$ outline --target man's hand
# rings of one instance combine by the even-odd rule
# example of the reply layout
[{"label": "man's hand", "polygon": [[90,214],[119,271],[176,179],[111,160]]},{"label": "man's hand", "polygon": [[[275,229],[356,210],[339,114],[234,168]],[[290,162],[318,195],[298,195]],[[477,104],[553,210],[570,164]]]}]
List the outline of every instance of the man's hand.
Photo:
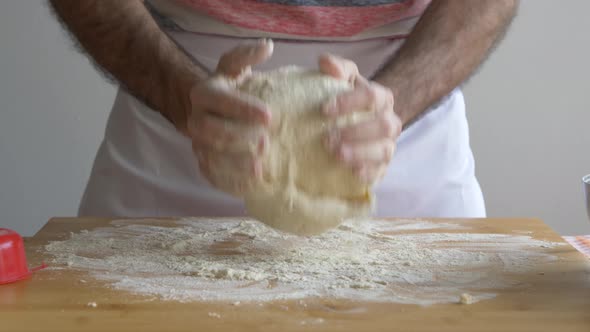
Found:
[{"label": "man's hand", "polygon": [[338,158],[351,167],[359,178],[366,183],[371,183],[383,176],[395,150],[395,142],[402,130],[402,125],[400,120],[393,110],[394,102],[393,94],[391,90],[375,82],[371,82],[360,75],[357,67],[354,62],[331,55],[320,56],[320,70],[324,73],[339,79],[346,80],[353,84],[353,90],[342,94],[331,100],[325,105],[323,111],[328,117],[336,117],[362,110],[371,112],[375,115],[368,120],[340,129],[335,129],[329,133],[326,141],[327,147],[336,154]]},{"label": "man's hand", "polygon": [[193,150],[197,157],[201,173],[215,186],[222,190],[235,194],[243,193],[254,180],[261,177],[262,172],[260,159],[268,143],[267,128],[270,122],[270,113],[265,104],[257,98],[239,92],[235,88],[238,82],[251,72],[250,67],[265,61],[272,55],[273,45],[271,41],[263,40],[255,44],[240,46],[223,55],[220,60],[215,74],[192,87],[190,97],[192,108],[188,118],[187,135],[191,138]]}]

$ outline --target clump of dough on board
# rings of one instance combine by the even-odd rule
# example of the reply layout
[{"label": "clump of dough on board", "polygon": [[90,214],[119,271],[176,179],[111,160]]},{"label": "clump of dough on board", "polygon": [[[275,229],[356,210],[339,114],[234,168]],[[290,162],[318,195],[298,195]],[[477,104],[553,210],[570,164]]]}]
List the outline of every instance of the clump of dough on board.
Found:
[{"label": "clump of dough on board", "polygon": [[351,90],[353,85],[349,82],[335,79],[318,71],[290,66],[267,72],[255,72],[241,83],[239,87],[241,91],[258,97],[271,108],[272,118],[269,147],[263,158],[263,179],[245,194],[245,204],[250,215],[275,228],[300,235],[308,235],[317,234],[337,226],[345,219],[366,216],[373,210],[374,202],[370,184],[363,183],[325,147],[324,140],[329,129],[358,122],[374,114],[360,110],[337,120],[326,117],[321,110],[325,103],[338,94]]}]

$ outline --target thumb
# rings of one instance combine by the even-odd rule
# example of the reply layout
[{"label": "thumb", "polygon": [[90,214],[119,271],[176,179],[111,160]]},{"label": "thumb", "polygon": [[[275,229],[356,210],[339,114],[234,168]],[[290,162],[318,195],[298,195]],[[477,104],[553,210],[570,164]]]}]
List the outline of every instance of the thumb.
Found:
[{"label": "thumb", "polygon": [[319,63],[320,71],[325,74],[329,75],[337,79],[354,82],[359,74],[358,66],[352,61],[335,55],[329,54],[322,54],[319,59]]},{"label": "thumb", "polygon": [[273,42],[269,39],[262,39],[254,44],[248,44],[239,46],[222,55],[217,66],[216,73],[235,78],[246,72],[250,71],[252,66],[262,63],[271,57],[273,52]]}]

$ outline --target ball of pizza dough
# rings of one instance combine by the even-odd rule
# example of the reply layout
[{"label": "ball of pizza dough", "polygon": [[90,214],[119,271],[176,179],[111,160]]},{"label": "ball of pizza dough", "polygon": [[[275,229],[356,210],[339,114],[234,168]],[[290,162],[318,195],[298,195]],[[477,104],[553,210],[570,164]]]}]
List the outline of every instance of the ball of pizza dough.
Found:
[{"label": "ball of pizza dough", "polygon": [[352,89],[351,82],[339,80],[314,70],[307,70],[299,67],[291,66],[267,72],[255,72],[239,84],[239,91],[258,97],[268,105],[272,113],[272,120],[270,128],[269,146],[263,157],[263,178],[252,187],[244,196],[248,213],[255,218],[279,230],[302,235],[317,234],[337,226],[345,219],[367,216],[374,209],[374,201],[371,189],[372,184],[362,183],[353,173],[351,169],[338,160],[333,153],[326,148],[324,140],[329,129],[355,123],[375,115],[371,112],[361,110],[337,119],[330,119],[321,112],[322,106],[334,96]]}]

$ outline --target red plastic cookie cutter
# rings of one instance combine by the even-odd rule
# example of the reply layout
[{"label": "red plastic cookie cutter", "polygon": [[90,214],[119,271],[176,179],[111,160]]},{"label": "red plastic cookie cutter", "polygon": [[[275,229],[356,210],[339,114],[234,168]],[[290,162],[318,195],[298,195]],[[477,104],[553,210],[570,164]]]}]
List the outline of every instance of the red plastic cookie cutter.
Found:
[{"label": "red plastic cookie cutter", "polygon": [[40,266],[30,269],[28,268],[23,239],[19,234],[9,229],[0,228],[0,285],[11,283],[29,278],[33,272],[40,270],[48,266],[44,263]]}]

